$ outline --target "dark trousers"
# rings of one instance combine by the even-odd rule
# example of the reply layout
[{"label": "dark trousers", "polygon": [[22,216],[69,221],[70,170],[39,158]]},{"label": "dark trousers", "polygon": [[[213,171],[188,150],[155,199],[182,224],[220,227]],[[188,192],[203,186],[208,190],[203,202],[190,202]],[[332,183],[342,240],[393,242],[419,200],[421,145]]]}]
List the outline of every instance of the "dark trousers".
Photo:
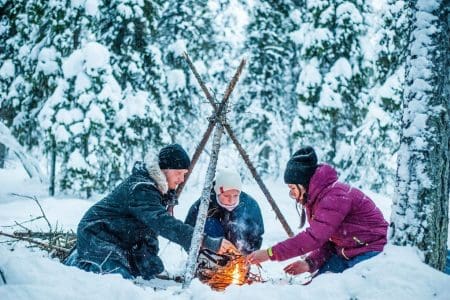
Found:
[{"label": "dark trousers", "polygon": [[[106,253],[99,259],[99,254],[95,254],[95,258],[89,259],[89,253],[87,254],[87,258],[79,256],[77,249],[76,248],[63,263],[69,266],[75,266],[85,271],[103,274],[107,274],[116,273],[122,275],[123,278],[128,279],[132,279],[139,276],[146,280],[154,279],[154,275],[164,272],[164,267],[160,258],[149,250],[145,243],[144,243],[136,247],[135,247],[129,251],[115,251],[115,253]],[[120,254],[120,259],[118,258],[118,254]]]},{"label": "dark trousers", "polygon": [[328,272],[335,273],[341,273],[345,270],[352,267],[357,264],[368,259],[373,257],[381,253],[377,251],[370,251],[357,256],[349,260],[347,260],[342,257],[337,255],[338,254],[333,254],[327,261],[319,270],[318,275],[324,273]]}]

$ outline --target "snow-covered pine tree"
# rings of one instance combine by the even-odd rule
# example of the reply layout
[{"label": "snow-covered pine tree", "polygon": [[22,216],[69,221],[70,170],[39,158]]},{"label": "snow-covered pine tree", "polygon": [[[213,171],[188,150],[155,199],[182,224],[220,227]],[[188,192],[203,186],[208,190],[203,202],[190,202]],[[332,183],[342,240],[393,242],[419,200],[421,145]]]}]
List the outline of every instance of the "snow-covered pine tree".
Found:
[{"label": "snow-covered pine tree", "polygon": [[120,104],[117,127],[119,133],[124,155],[126,156],[125,163],[129,163],[144,156],[150,148],[158,148],[161,144],[161,83],[162,75],[160,51],[155,43],[156,27],[161,8],[160,1],[133,1],[114,0],[102,2],[99,8],[99,28],[96,32],[98,40],[110,50],[113,74],[123,90],[124,102]]},{"label": "snow-covered pine tree", "polygon": [[[9,126],[11,124],[14,117],[14,112],[11,101],[5,101],[8,95],[10,87],[17,73],[16,67],[15,65],[19,63],[13,60],[16,56],[17,58],[18,46],[16,42],[18,38],[17,27],[20,26],[20,20],[24,16],[23,12],[25,9],[25,1],[3,1],[0,6],[0,14],[2,17],[0,21],[0,122],[1,122]],[[4,168],[5,161],[7,153],[7,149],[5,145],[0,142],[0,168]]]},{"label": "snow-covered pine tree", "polygon": [[[308,0],[300,10],[299,17],[301,21],[299,29],[293,32],[291,36],[298,46],[301,68],[296,89],[299,99],[297,110],[298,118],[294,123],[294,134],[297,144],[310,144],[321,150],[323,159],[334,164],[340,169],[347,169],[353,164],[358,164],[358,160],[352,154],[351,149],[355,147],[355,134],[366,116],[368,105],[367,88],[369,84],[370,66],[365,63],[365,54],[362,46],[367,30],[366,15],[368,8],[365,0],[352,0],[314,1]],[[362,175],[354,172],[350,174],[357,177]]]},{"label": "snow-covered pine tree", "polygon": [[450,26],[449,22],[450,4],[448,0],[415,0],[409,2],[410,20],[408,28],[410,27],[408,51],[406,63],[406,74],[403,106],[402,129],[397,172],[396,193],[392,209],[390,232],[390,240],[397,245],[412,245],[420,249],[424,256],[424,261],[436,269],[443,270],[446,262],[447,249],[449,193],[450,129],[450,112],[449,77],[450,61],[448,53],[450,48],[449,39]]},{"label": "snow-covered pine tree", "polygon": [[246,21],[246,5],[241,3],[237,0],[210,0],[208,3],[211,9],[211,13],[213,17],[213,26],[214,32],[213,36],[215,45],[215,56],[213,61],[209,62],[209,66],[208,74],[211,78],[210,86],[215,89],[221,89],[220,92],[225,89],[226,85],[231,78],[232,73],[238,65],[242,54],[242,49],[245,39],[245,29],[243,25]]},{"label": "snow-covered pine tree", "polygon": [[[37,80],[33,80],[32,84],[35,90],[39,90],[41,100],[46,107],[62,108],[65,105],[59,106],[57,104],[58,99],[51,98],[60,82],[62,82],[64,77],[62,66],[63,58],[68,56],[82,44],[93,37],[91,32],[87,28],[95,26],[95,15],[98,11],[96,5],[88,7],[79,2],[71,2],[69,3],[65,0],[56,0],[47,3],[43,15],[40,19],[42,23],[40,33],[35,48],[38,53],[38,59],[34,76]],[[48,156],[50,179],[49,191],[52,196],[55,192],[56,186],[56,178],[58,155],[63,153],[68,146],[58,140],[56,129],[57,123],[49,127],[48,120],[42,120],[42,116],[46,116],[48,111],[40,112],[42,127],[37,127],[44,130],[44,138],[42,141],[45,152]],[[64,161],[60,155],[59,162]]]},{"label": "snow-covered pine tree", "polygon": [[[372,145],[361,151],[357,146],[353,156],[357,162],[341,172],[342,176],[349,179],[353,173],[359,175],[353,178],[353,183],[361,187],[369,187],[374,190],[393,194],[393,182],[395,182],[395,160],[399,144],[399,140],[402,88],[404,77],[404,63],[407,40],[407,16],[404,1],[396,1],[390,0],[385,4],[373,7],[373,11],[367,15],[369,28],[364,50],[367,61],[374,64],[374,73],[371,79],[371,88],[369,92],[370,103],[368,107],[368,111],[360,127],[355,133],[355,145]],[[363,170],[365,176],[360,176]]]},{"label": "snow-covered pine tree", "polygon": [[289,38],[289,33],[294,26],[289,16],[293,6],[292,1],[271,1],[261,0],[255,2],[251,11],[250,22],[247,27],[247,39],[244,49],[249,61],[249,65],[243,84],[241,97],[237,103],[233,119],[239,124],[235,127],[241,129],[237,132],[244,147],[249,150],[249,155],[255,158],[255,165],[258,170],[275,177],[279,174],[280,158],[288,155],[289,147],[288,141],[291,112],[295,109],[292,104],[293,96],[291,88],[296,68],[293,60],[294,50],[294,44]]},{"label": "snow-covered pine tree", "polygon": [[37,42],[41,33],[42,17],[45,10],[46,4],[36,0],[20,1],[3,1],[1,6],[2,14],[0,50],[0,98],[1,116],[21,144],[25,145],[29,149],[38,144],[39,133],[36,129],[37,127],[36,116],[42,106],[41,90],[35,88],[41,78],[36,74],[39,46]]},{"label": "snow-covered pine tree", "polygon": [[120,145],[119,136],[116,130],[116,118],[122,94],[121,88],[112,75],[109,51],[102,45],[96,42],[88,42],[63,59],[62,69],[64,77],[59,80],[56,90],[48,100],[40,114],[41,125],[53,135],[62,158],[60,174],[60,189],[78,192],[85,191],[89,198],[93,191],[104,192],[110,185],[114,185],[119,178],[124,159]]},{"label": "snow-covered pine tree", "polygon": [[[170,0],[165,2],[162,14],[158,26],[157,39],[160,46],[166,79],[163,85],[164,129],[171,140],[164,142],[178,142],[187,146],[189,153],[194,145],[191,141],[197,141],[207,123],[201,112],[200,105],[204,96],[200,94],[194,79],[182,55],[184,51],[187,51],[205,82],[211,82],[206,76],[208,72],[208,64],[213,61],[216,54],[216,46],[213,36],[212,17],[207,0],[194,0],[182,1]],[[210,113],[209,104],[206,108]]]}]

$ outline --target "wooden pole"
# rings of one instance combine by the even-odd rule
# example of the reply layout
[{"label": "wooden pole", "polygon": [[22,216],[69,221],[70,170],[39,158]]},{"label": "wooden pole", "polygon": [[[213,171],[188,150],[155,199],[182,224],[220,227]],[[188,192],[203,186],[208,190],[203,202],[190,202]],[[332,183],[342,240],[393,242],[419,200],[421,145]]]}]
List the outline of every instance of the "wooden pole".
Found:
[{"label": "wooden pole", "polygon": [[195,275],[198,254],[202,243],[204,228],[206,221],[209,204],[209,200],[213,181],[215,175],[220,147],[220,142],[223,131],[223,125],[217,124],[213,139],[213,144],[210,161],[208,167],[204,187],[202,191],[199,208],[192,238],[186,266],[183,288],[188,288]]},{"label": "wooden pole", "polygon": [[[209,120],[209,125],[202,138],[202,139],[197,147],[191,160],[191,164],[185,177],[184,182],[180,184],[177,188],[176,193],[178,199],[199,158],[204,149],[209,138],[214,128],[217,123],[217,119],[221,116],[222,112],[226,105],[242,71],[245,65],[245,60],[242,60],[226,92],[222,101],[217,108],[216,102],[198,73],[188,54],[185,51],[184,56],[190,68],[204,93],[206,97],[214,109],[214,114]],[[173,212],[173,206],[167,209]]]},{"label": "wooden pole", "polygon": [[[211,155],[204,186],[200,202],[199,209],[191,243],[187,263],[186,262],[185,280],[183,284],[183,288],[188,288],[195,275],[198,255],[202,241],[204,226],[206,221],[210,195],[213,181],[215,175],[220,147],[220,143],[223,132],[223,125],[222,125],[225,114],[223,112],[227,102],[233,90],[234,89],[245,64],[245,60],[242,61],[226,90],[222,101],[218,108],[215,108],[215,119],[220,121],[216,125],[216,129],[214,135]],[[204,85],[199,75],[197,78],[203,87]],[[209,92],[206,92],[208,97],[210,97]],[[192,64],[192,68],[195,69],[195,68]],[[188,58],[187,54],[184,55]]]},{"label": "wooden pole", "polygon": [[257,172],[248,155],[239,142],[232,129],[229,124],[224,124],[224,128],[238,150],[240,154],[262,191],[275,213],[289,237],[292,237],[294,234],[292,230],[283,215],[261,178]]},{"label": "wooden pole", "polygon": [[[239,142],[231,127],[228,123],[224,122],[224,118],[219,118],[220,121],[233,142],[257,183],[268,201],[289,237],[292,237],[294,234],[279,208],[261,178],[257,172],[248,155]],[[202,80],[191,60],[187,53],[183,53],[187,62],[205,95],[216,113],[215,116],[221,116],[222,110],[226,103],[222,102],[218,108],[213,98],[208,89]],[[226,90],[231,92],[229,94],[225,93],[224,99],[227,99],[236,85],[238,77],[234,76],[230,85],[231,89]],[[246,62],[243,58],[240,64],[237,72],[240,75]],[[204,146],[198,154],[199,156]]]}]

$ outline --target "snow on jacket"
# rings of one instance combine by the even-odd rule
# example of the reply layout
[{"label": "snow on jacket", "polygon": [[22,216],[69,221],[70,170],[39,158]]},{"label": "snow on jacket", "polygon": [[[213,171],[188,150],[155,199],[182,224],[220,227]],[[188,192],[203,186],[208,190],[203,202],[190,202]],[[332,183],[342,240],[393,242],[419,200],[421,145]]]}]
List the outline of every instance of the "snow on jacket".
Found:
[{"label": "snow on jacket", "polygon": [[[158,235],[180,245],[188,252],[193,234],[193,227],[184,223],[167,213],[163,198],[168,192],[167,182],[165,176],[160,169],[157,162],[150,165],[138,161],[133,168],[132,174],[103,199],[91,207],[84,215],[78,226],[77,237],[77,247],[80,260],[91,261],[99,264],[107,258],[118,261],[123,265],[130,269],[129,253],[135,253],[131,250],[139,248],[144,243],[150,253],[146,252],[145,256],[152,254],[148,259],[155,259],[155,266],[160,266],[154,273],[161,272],[162,264],[157,256],[159,250]],[[220,246],[220,240],[204,237],[204,246],[216,252]]]},{"label": "snow on jacket", "polygon": [[387,232],[388,224],[381,213],[372,200],[359,190],[339,182],[336,171],[329,165],[324,164],[319,165],[311,179],[308,190],[308,199],[305,206],[310,226],[304,231],[272,247],[273,255],[270,259],[280,261],[309,253],[308,260],[313,270],[320,268],[333,252],[346,259],[350,259],[358,255],[371,251],[382,251],[387,241]]},{"label": "snow on jacket", "polygon": [[[244,192],[240,192],[239,204],[234,210],[230,212],[217,203],[217,196],[212,188],[210,198],[210,203],[208,209],[208,218],[216,219],[221,225],[225,234],[225,238],[233,243],[239,250],[245,254],[250,253],[261,248],[262,241],[262,236],[264,232],[264,226],[260,209],[256,201],[249,195]],[[199,198],[191,207],[186,218],[185,223],[195,226],[200,200]]]}]

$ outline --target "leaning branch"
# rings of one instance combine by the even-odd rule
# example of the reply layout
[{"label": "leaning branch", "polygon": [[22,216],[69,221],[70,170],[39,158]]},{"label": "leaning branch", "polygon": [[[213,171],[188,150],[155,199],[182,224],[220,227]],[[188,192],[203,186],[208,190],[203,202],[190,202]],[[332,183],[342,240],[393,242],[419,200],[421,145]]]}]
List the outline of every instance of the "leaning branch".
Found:
[{"label": "leaning branch", "polygon": [[70,250],[65,248],[54,245],[50,245],[46,243],[38,241],[35,240],[27,237],[15,235],[16,234],[10,234],[0,231],[0,235],[19,240],[25,241],[36,245],[45,250],[50,251],[54,250],[61,253],[65,255],[69,254]]},{"label": "leaning branch", "polygon": [[[279,208],[255,168],[248,155],[241,145],[229,124],[225,122],[221,117],[215,120],[219,120],[222,124],[233,142],[257,183],[260,187],[279,220],[289,237],[292,237],[294,234]],[[216,116],[221,116],[221,111],[225,105],[223,101],[218,108],[213,98],[208,89],[202,80],[195,67],[186,52],[184,56],[187,62],[199,84],[213,108]],[[226,92],[224,99],[228,99],[236,84],[246,62],[245,60],[242,60],[238,68],[237,75],[235,75]],[[196,151],[199,156],[204,147],[200,148],[201,144],[200,144]],[[178,195],[182,192],[180,189]]]},{"label": "leaning branch", "polygon": [[50,232],[53,230],[51,225],[40,203],[36,197],[37,196],[30,196],[13,193],[10,194],[17,197],[20,197],[33,200],[38,206],[42,214],[42,218],[44,218],[49,228]]}]

